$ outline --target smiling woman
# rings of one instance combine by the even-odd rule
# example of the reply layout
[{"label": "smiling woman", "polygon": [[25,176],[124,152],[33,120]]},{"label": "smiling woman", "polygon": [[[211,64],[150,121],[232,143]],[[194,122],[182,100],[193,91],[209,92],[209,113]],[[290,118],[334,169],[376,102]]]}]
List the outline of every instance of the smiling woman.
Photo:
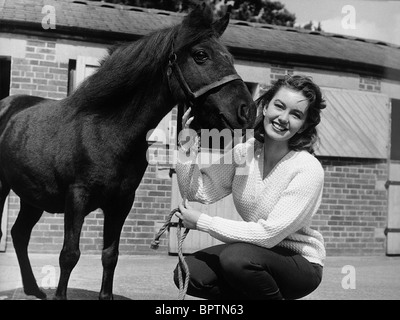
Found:
[{"label": "smiling woman", "polygon": [[281,88],[277,93],[273,100],[269,104],[263,108],[264,122],[264,129],[270,139],[279,141],[282,140],[287,140],[294,136],[296,133],[300,133],[305,123],[305,117],[308,107],[307,101],[302,94],[291,89],[285,88]]},{"label": "smiling woman", "polygon": [[[265,138],[266,128],[265,123],[266,113],[274,117],[273,119],[280,129],[283,122],[290,122],[283,127],[290,129],[290,124],[295,126],[291,131],[292,135],[289,138],[288,145],[290,149],[297,150],[304,149],[313,154],[314,150],[313,146],[318,140],[316,126],[321,122],[320,113],[326,106],[325,101],[323,100],[321,92],[318,86],[314,84],[310,78],[297,75],[278,80],[268,91],[257,100],[257,104],[263,107],[263,112],[256,121],[255,128],[255,137],[259,140],[263,142]],[[287,118],[278,117],[277,114],[281,114],[285,117],[287,112]],[[301,123],[301,128],[296,127]],[[297,128],[297,132],[293,132],[295,128]]]},{"label": "smiling woman", "polygon": [[[321,234],[310,228],[310,222],[320,206],[324,182],[324,173],[320,162],[311,154],[317,137],[316,127],[320,120],[320,112],[325,106],[319,87],[306,77],[295,75],[278,80],[257,102],[263,109],[255,129],[255,136],[244,143],[240,143],[233,148],[233,159],[246,159],[247,170],[237,170],[242,165],[235,163],[217,162],[208,167],[199,169],[195,157],[178,158],[176,170],[181,193],[186,194],[187,200],[210,204],[232,194],[236,208],[243,221],[239,221],[213,216],[194,210],[187,201],[179,206],[180,211],[177,215],[182,220],[185,227],[205,232],[225,243],[198,251],[186,259],[190,274],[188,294],[203,298],[230,299],[296,299],[305,296],[317,288],[321,280],[325,253],[324,242]],[[182,119],[182,126],[187,129],[196,116],[189,116],[189,110]],[[195,142],[190,148],[181,147],[180,151],[187,155],[188,151],[197,156],[198,149]],[[176,271],[175,278],[176,284],[178,279]]]}]

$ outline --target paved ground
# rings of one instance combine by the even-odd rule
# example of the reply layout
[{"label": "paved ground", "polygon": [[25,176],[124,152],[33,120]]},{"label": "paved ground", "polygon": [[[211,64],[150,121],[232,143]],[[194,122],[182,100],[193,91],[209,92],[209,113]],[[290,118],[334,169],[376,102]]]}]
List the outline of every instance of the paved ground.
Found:
[{"label": "paved ground", "polygon": [[[319,288],[304,299],[319,300],[360,300],[364,299],[379,300],[400,300],[400,257],[376,256],[378,257],[327,257],[323,280]],[[178,260],[177,256],[149,256],[139,255],[137,256],[120,256],[115,275],[114,286],[115,299],[148,300],[173,300],[178,298],[178,291],[175,287],[172,280],[172,272]],[[78,264],[72,273],[69,285],[68,298],[72,300],[92,300],[97,299],[102,273],[100,257],[96,255],[82,255]],[[33,299],[24,294],[21,288],[21,283],[18,265],[15,253],[0,253],[0,300],[6,300]],[[30,254],[31,262],[39,286],[50,287],[46,292],[50,298],[55,291],[51,288],[57,284],[59,271],[58,264],[58,255],[48,254]],[[187,300],[194,300],[190,296]]]}]

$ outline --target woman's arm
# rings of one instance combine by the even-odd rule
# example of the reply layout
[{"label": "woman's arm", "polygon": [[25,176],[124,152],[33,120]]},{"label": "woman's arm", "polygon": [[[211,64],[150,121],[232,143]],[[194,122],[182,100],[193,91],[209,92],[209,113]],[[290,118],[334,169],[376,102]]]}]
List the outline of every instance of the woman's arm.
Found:
[{"label": "woman's arm", "polygon": [[[205,214],[200,214],[196,223],[196,229],[207,232],[217,239],[227,243],[234,242],[246,242],[270,248],[275,246],[287,237],[307,224],[318,208],[321,200],[323,185],[324,175],[322,167],[319,169],[299,172],[292,180],[287,188],[282,194],[274,209],[269,213],[267,218],[259,220],[255,222],[237,221],[216,217],[212,217]],[[258,209],[263,211],[262,200]],[[181,216],[185,217],[185,213]]]},{"label": "woman's arm", "polygon": [[178,159],[176,169],[178,183],[182,196],[191,201],[195,201],[203,203],[213,203],[223,198],[231,193],[232,189],[232,184],[236,171],[236,167],[234,157],[232,154],[235,152],[235,148],[229,151],[230,157],[226,154],[217,161],[200,169],[198,162],[202,158],[197,156],[197,146],[194,146],[191,150],[190,155],[183,151],[179,151]]}]

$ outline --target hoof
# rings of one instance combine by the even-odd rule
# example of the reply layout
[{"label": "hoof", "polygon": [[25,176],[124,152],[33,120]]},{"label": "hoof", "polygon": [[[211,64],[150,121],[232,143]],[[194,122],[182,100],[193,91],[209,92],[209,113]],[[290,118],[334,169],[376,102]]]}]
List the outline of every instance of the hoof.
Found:
[{"label": "hoof", "polygon": [[99,300],[114,300],[113,294],[101,294],[100,292],[99,296]]},{"label": "hoof", "polygon": [[46,293],[37,286],[34,286],[30,288],[24,288],[24,293],[27,295],[32,295],[38,298],[43,300],[48,298],[47,297]]}]

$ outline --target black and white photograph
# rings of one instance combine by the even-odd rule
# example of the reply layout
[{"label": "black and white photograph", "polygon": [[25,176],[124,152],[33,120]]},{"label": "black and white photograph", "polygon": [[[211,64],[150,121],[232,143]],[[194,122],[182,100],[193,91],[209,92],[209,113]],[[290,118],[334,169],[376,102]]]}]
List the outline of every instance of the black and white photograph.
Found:
[{"label": "black and white photograph", "polygon": [[255,300],[400,300],[400,1],[378,0],[111,0],[0,0],[0,300],[129,300],[150,319],[232,318],[253,319],[268,306]]}]

